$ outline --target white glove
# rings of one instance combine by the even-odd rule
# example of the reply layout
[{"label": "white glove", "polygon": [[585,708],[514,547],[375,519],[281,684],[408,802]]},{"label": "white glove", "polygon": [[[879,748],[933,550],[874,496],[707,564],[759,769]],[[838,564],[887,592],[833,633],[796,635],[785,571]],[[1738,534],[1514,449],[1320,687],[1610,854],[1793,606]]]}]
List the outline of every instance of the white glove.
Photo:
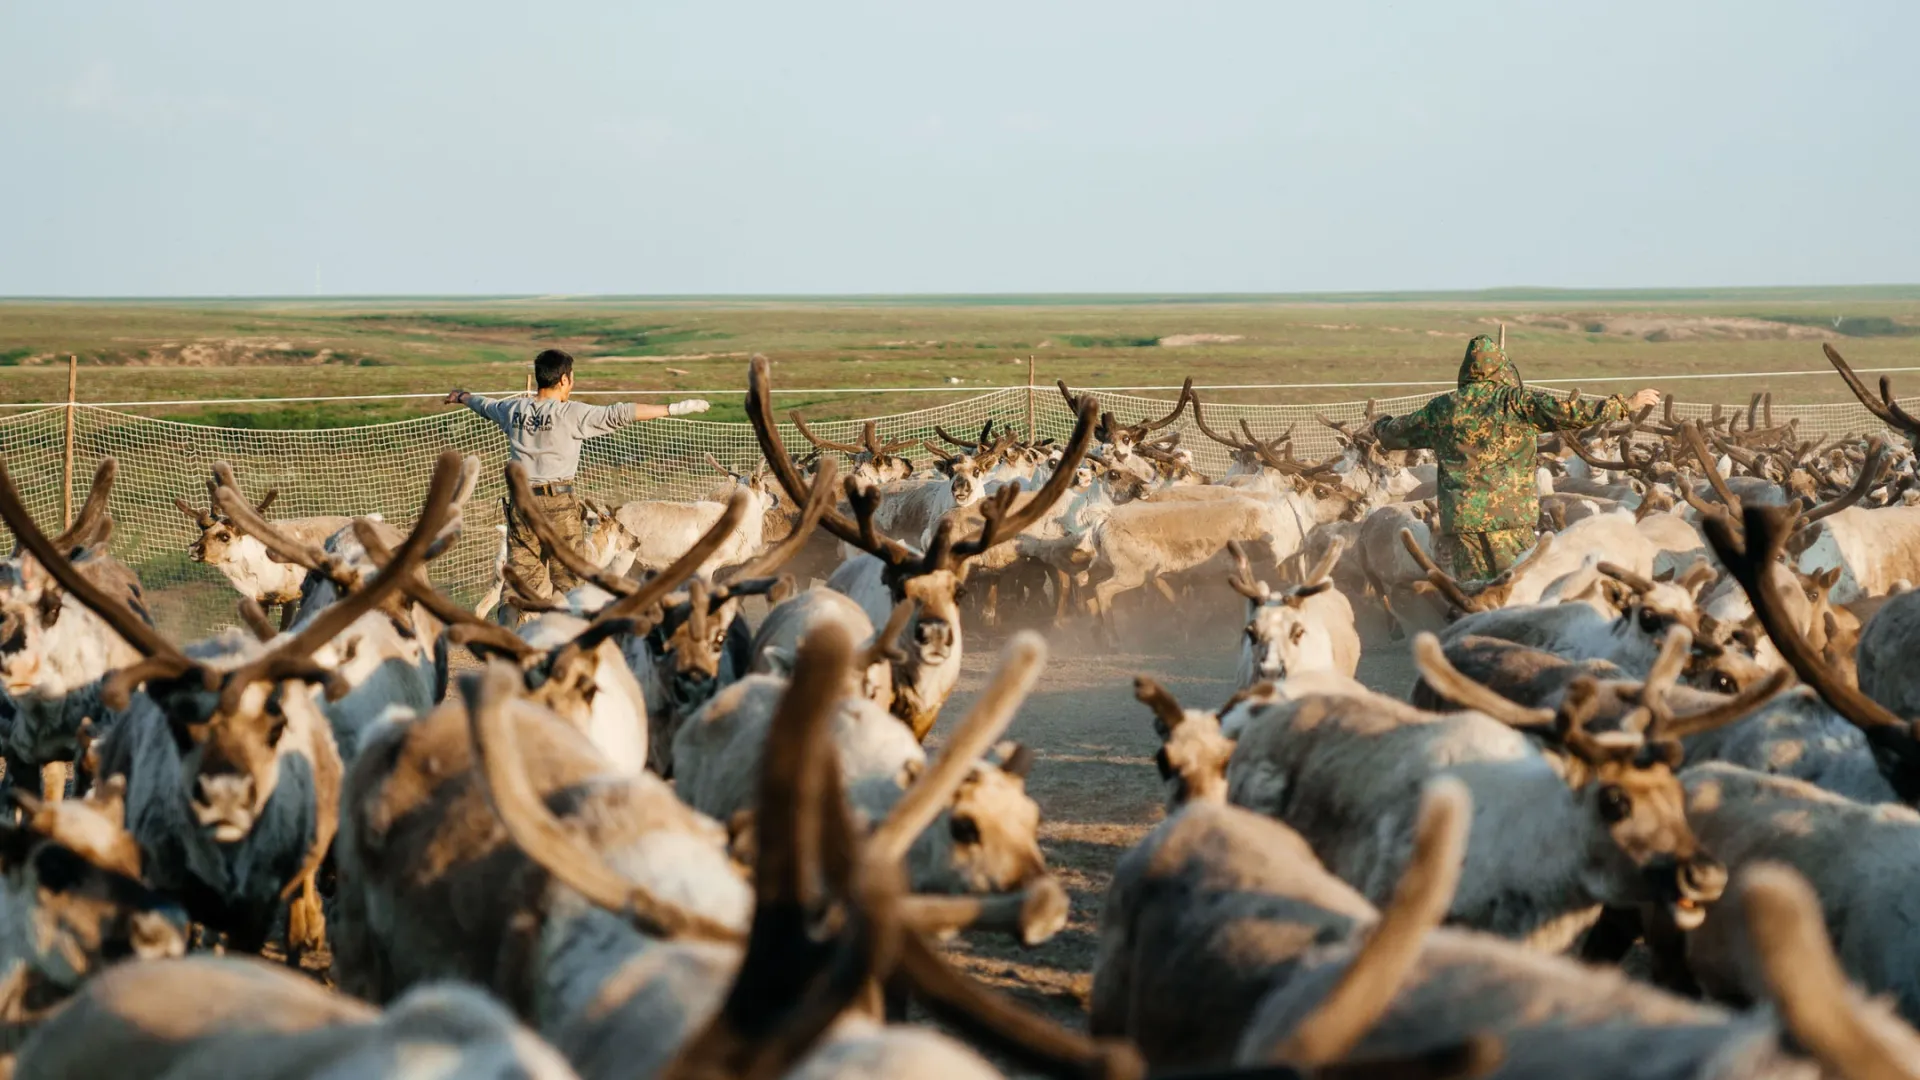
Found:
[{"label": "white glove", "polygon": [[702,399],[687,399],[669,405],[667,411],[669,416],[682,416],[707,412],[710,408],[710,403]]}]

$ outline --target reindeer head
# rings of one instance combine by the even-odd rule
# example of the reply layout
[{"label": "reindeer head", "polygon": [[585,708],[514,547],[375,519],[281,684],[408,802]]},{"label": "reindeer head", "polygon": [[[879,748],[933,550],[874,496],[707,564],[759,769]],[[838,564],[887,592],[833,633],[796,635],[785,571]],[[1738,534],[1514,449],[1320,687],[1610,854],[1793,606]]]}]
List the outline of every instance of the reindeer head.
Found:
[{"label": "reindeer head", "polygon": [[[943,816],[921,841],[938,852],[942,882],[948,891],[972,893],[1003,892],[1018,889],[1044,874],[1047,866],[1038,844],[1040,809],[1024,788],[1033,757],[1032,751],[1016,742],[1001,743],[987,761],[976,762],[961,782]],[[920,768],[908,769],[907,786],[919,778]],[[944,836],[937,831],[944,824]]]},{"label": "reindeer head", "polygon": [[25,1004],[37,1009],[51,1004],[112,963],[128,959],[156,959],[184,955],[188,941],[188,921],[182,909],[141,883],[138,848],[124,826],[124,776],[105,780],[89,799],[45,804],[14,789],[22,810],[22,824],[0,826],[0,875],[4,875],[5,902],[26,930],[30,979]]},{"label": "reindeer head", "polygon": [[[871,420],[864,422],[860,444],[849,444],[823,439],[812,432],[798,413],[790,413],[790,419],[799,433],[821,451],[832,451],[847,455],[851,466],[848,476],[876,486],[909,478],[914,473],[910,459],[897,456],[898,452],[913,445],[916,440],[912,438],[882,442],[877,435],[877,423]],[[787,486],[788,494],[793,495],[793,487]]]},{"label": "reindeer head", "polygon": [[1684,757],[1677,740],[1631,731],[1588,733],[1581,711],[1590,701],[1577,683],[1561,711],[1560,734],[1578,767],[1568,774],[1577,800],[1595,826],[1588,854],[1595,894],[1612,903],[1655,901],[1668,907],[1681,930],[1697,929],[1705,919],[1705,906],[1718,899],[1726,883],[1726,868],[1704,851],[1685,819],[1685,794],[1674,774]]},{"label": "reindeer head", "polygon": [[1333,589],[1332,571],[1345,549],[1344,540],[1335,539],[1301,584],[1276,594],[1268,584],[1256,580],[1244,548],[1236,541],[1230,541],[1227,548],[1236,568],[1228,577],[1229,585],[1248,599],[1249,619],[1242,642],[1242,684],[1282,680],[1302,670],[1334,670],[1333,641],[1323,619],[1327,611],[1309,611],[1307,602]]},{"label": "reindeer head", "polygon": [[[175,507],[201,530],[200,535],[187,546],[188,555],[193,561],[215,566],[227,561],[231,551],[247,534],[242,527],[220,511],[220,501],[218,496],[219,478],[207,481],[209,509],[198,510],[181,498],[174,499]],[[253,514],[263,517],[277,497],[277,489],[268,491],[253,507]]]},{"label": "reindeer head", "polygon": [[1704,919],[1704,905],[1716,900],[1727,879],[1724,867],[1701,847],[1685,818],[1685,795],[1674,773],[1684,759],[1680,738],[1721,726],[1750,713],[1785,688],[1784,676],[1685,716],[1675,714],[1667,699],[1691,653],[1692,637],[1683,627],[1669,631],[1645,683],[1598,679],[1583,673],[1569,681],[1555,708],[1528,707],[1509,700],[1455,670],[1435,636],[1423,633],[1415,642],[1415,658],[1424,681],[1444,698],[1537,736],[1557,762],[1588,827],[1587,889],[1608,903],[1627,904],[1655,901],[1669,906],[1682,929],[1696,928]]},{"label": "reindeer head", "polygon": [[1192,802],[1225,804],[1227,796],[1226,770],[1237,744],[1222,733],[1219,713],[1185,709],[1161,684],[1145,676],[1135,676],[1135,697],[1153,711],[1155,732],[1163,742],[1154,762],[1166,791],[1168,812]]}]

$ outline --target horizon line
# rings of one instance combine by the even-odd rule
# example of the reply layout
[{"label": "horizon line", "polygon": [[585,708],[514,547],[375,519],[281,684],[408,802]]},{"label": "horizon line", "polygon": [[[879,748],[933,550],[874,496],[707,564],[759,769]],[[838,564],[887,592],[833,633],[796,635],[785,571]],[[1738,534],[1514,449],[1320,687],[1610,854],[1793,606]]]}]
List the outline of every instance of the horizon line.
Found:
[{"label": "horizon line", "polygon": [[564,293],[477,293],[203,294],[147,295],[17,294],[0,296],[0,303],[291,303],[399,303],[429,301],[464,303],[487,302],[567,303],[618,302],[653,303],[697,302],[900,303],[926,302],[1029,303],[1038,301],[1112,303],[1396,302],[1443,301],[1547,301],[1585,298],[1667,300],[1735,298],[1741,295],[1796,294],[1816,296],[1850,294],[1907,294],[1920,299],[1920,282],[1825,285],[1563,287],[1515,285],[1472,289],[1393,289],[1262,292],[1149,291],[919,292]]}]

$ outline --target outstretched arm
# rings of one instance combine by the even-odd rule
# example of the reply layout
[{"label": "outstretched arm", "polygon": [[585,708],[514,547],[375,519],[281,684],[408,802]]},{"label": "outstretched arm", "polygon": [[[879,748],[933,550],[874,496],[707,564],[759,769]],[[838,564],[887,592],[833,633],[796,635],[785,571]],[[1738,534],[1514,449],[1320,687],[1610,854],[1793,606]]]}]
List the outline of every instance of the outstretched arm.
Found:
[{"label": "outstretched arm", "polygon": [[667,405],[631,403],[618,403],[582,410],[578,417],[581,437],[591,437],[609,433],[629,423],[706,412],[710,407],[709,403],[701,399],[688,399]]},{"label": "outstretched arm", "polygon": [[1624,419],[1638,409],[1657,404],[1660,399],[1658,391],[1643,388],[1630,399],[1617,394],[1603,399],[1565,400],[1543,391],[1535,390],[1526,393],[1520,404],[1524,417],[1537,429],[1545,431],[1577,430],[1602,423]]},{"label": "outstretched arm", "polygon": [[1376,421],[1373,430],[1384,450],[1428,449],[1434,446],[1434,426],[1431,414],[1440,398],[1435,398],[1419,410],[1400,417],[1383,417]]},{"label": "outstretched arm", "polygon": [[462,389],[454,389],[448,394],[443,403],[463,405],[489,420],[499,423],[505,423],[506,419],[503,410],[512,399],[490,400],[480,395],[471,393]]}]

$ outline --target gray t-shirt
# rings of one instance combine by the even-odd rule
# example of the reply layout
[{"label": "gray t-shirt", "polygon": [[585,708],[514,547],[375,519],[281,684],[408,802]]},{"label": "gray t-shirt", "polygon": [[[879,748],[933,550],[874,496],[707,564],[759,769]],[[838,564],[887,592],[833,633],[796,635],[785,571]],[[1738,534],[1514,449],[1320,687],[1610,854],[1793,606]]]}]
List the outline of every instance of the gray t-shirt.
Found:
[{"label": "gray t-shirt", "polygon": [[512,459],[523,463],[533,484],[572,481],[577,472],[582,440],[612,432],[634,420],[635,412],[632,402],[598,406],[578,402],[533,398],[511,398],[492,400],[471,393],[466,400],[467,407],[498,425],[508,437]]}]

